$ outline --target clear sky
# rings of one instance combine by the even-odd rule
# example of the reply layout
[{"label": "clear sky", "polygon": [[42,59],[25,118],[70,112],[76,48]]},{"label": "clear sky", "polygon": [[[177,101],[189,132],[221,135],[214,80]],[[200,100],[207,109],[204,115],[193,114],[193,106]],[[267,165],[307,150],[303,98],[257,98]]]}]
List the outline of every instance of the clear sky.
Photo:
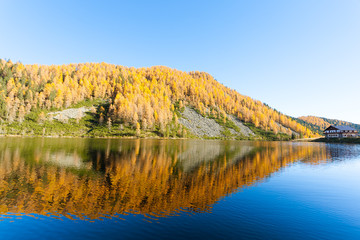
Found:
[{"label": "clear sky", "polygon": [[6,1],[0,0],[1,11],[0,32],[0,57],[29,64],[60,64],[86,62],[105,62],[127,66],[142,67],[162,65],[186,71],[196,70],[209,72],[220,82],[246,95],[264,102],[284,113],[292,116],[313,115],[340,119],[360,123],[360,0],[259,0],[211,1],[189,0],[99,1],[48,1]]}]

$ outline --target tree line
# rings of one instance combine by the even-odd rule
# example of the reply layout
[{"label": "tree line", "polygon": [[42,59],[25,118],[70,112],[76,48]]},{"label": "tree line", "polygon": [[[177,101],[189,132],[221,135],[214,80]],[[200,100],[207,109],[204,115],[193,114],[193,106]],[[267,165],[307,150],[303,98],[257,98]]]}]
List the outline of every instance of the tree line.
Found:
[{"label": "tree line", "polygon": [[107,105],[98,109],[99,122],[120,122],[138,129],[148,130],[157,128],[163,130],[171,124],[177,124],[178,112],[186,106],[192,107],[205,116],[220,119],[225,122],[229,121],[228,114],[232,114],[242,120],[264,130],[291,135],[295,132],[306,137],[316,135],[312,131],[285,115],[271,108],[259,101],[243,95],[217,82],[210,74],[203,72],[186,72],[162,66],[158,66],[147,68],[135,68],[103,63],[94,63],[59,65],[26,65],[1,59],[0,64],[0,120],[9,122],[16,121],[22,122],[26,115],[33,111],[68,108],[75,104],[85,100],[104,99]]}]

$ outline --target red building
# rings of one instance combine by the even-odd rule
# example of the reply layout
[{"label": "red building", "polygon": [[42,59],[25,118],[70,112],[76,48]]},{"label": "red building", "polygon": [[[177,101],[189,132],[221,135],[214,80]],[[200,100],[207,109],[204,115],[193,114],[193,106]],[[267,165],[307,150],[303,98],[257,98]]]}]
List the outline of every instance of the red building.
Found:
[{"label": "red building", "polygon": [[351,127],[347,126],[335,126],[331,125],[331,126],[324,130],[324,134],[326,138],[344,138],[357,137],[359,136],[359,132],[355,129]]}]

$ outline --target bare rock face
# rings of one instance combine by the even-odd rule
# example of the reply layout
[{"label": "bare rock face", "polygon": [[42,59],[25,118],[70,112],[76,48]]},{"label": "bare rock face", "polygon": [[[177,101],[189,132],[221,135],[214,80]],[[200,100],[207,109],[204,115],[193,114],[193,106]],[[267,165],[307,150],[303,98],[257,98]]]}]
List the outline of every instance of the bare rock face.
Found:
[{"label": "bare rock face", "polygon": [[207,136],[210,137],[221,137],[222,135],[221,131],[224,131],[223,127],[218,124],[215,120],[203,117],[202,115],[198,113],[194,110],[190,108],[186,107],[183,113],[182,112],[182,116],[179,120],[179,124],[180,123],[190,130],[193,134],[199,137]]},{"label": "bare rock face", "polygon": [[48,114],[49,119],[55,119],[61,121],[71,119],[79,119],[85,116],[85,113],[90,111],[90,108],[86,107],[83,107],[79,108],[73,108],[67,109],[62,111],[52,112]]},{"label": "bare rock face", "polygon": [[[198,113],[194,110],[186,106],[181,118],[179,118],[179,123],[183,125],[191,131],[195,135],[199,137],[223,137],[223,131],[225,130],[223,126],[219,125],[214,119],[207,118]],[[241,132],[237,132],[231,128],[231,132],[234,136],[239,135],[248,137],[255,134],[239,120],[232,116],[229,116],[229,120],[233,121],[235,125],[239,127],[240,131]]]}]

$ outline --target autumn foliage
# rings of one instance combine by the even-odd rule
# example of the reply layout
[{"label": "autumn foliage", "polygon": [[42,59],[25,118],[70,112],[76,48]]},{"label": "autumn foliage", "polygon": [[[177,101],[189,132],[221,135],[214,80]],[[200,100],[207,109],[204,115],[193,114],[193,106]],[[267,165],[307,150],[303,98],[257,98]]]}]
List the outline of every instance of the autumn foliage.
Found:
[{"label": "autumn foliage", "polygon": [[315,134],[310,130],[287,116],[269,107],[261,102],[240,94],[236,91],[224,86],[218,82],[209,74],[202,72],[185,72],[161,66],[146,68],[137,68],[101,63],[94,63],[44,66],[46,65],[25,65],[8,61],[0,60],[0,118],[4,121],[23,121],[25,116],[32,111],[42,109],[58,109],[67,108],[84,100],[99,99],[104,100],[109,104],[101,110],[99,114],[100,121],[106,123],[121,122],[142,130],[158,128],[165,129],[175,118],[175,112],[178,107],[191,106],[203,115],[221,118],[224,122],[228,121],[227,114],[232,114],[244,122],[251,123],[264,130],[291,135],[295,132],[307,138]]},{"label": "autumn foliage", "polygon": [[16,140],[0,143],[0,214],[13,213],[45,215],[55,217],[65,216],[71,219],[78,218],[86,220],[108,217],[119,217],[123,214],[132,213],[155,217],[172,215],[179,211],[186,212],[210,211],[214,203],[225,196],[265,179],[288,165],[301,161],[311,164],[325,163],[330,157],[323,146],[311,144],[295,145],[276,143],[257,144],[245,155],[242,146],[222,146],[215,156],[210,155],[198,162],[191,161],[191,168],[186,168],[188,156],[198,160],[199,149],[207,148],[206,152],[217,146],[202,143],[201,148],[195,149],[199,143],[185,142],[174,144],[167,142],[135,141],[127,143],[107,142],[103,146],[99,140],[87,146],[88,140],[78,141],[65,146],[63,141],[50,145],[48,140],[36,140],[20,141]]},{"label": "autumn foliage", "polygon": [[310,124],[314,127],[318,128],[322,131],[324,130],[331,125],[348,126],[349,126],[358,130],[360,130],[360,125],[345,121],[334,119],[329,119],[320,117],[312,116],[303,116],[298,118]]}]

